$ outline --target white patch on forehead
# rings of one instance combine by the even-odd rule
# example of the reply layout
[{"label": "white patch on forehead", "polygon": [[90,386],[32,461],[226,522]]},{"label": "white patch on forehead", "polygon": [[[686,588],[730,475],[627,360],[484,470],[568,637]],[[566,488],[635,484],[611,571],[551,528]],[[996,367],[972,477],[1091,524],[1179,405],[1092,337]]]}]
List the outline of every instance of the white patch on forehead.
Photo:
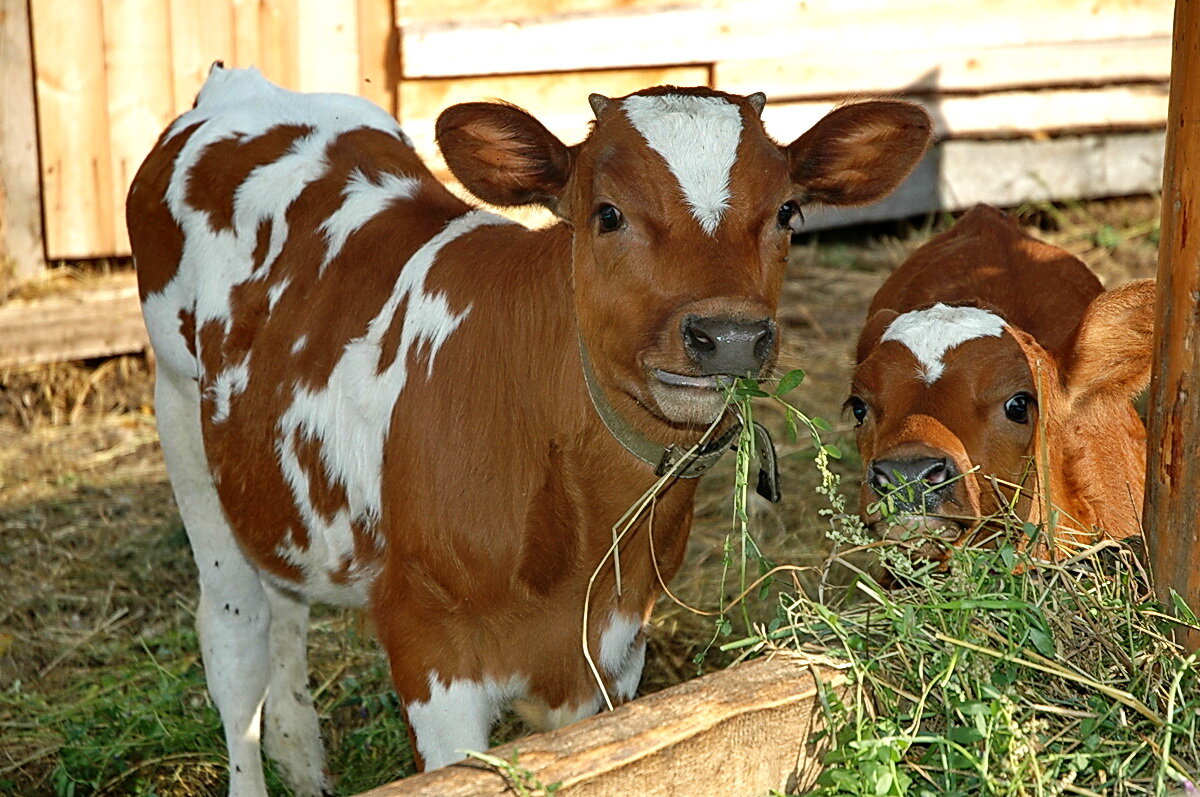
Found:
[{"label": "white patch on forehead", "polygon": [[639,95],[622,100],[622,107],[627,117],[653,150],[660,154],[675,177],[693,215],[707,234],[712,235],[720,223],[730,200],[729,184],[743,125],[739,107],[719,97],[667,94],[651,96]]},{"label": "white patch on forehead", "polygon": [[908,312],[897,317],[889,326],[880,341],[896,341],[907,347],[915,356],[923,368],[923,380],[930,385],[939,379],[944,370],[943,356],[948,350],[965,342],[982,337],[999,337],[1003,332],[1005,321],[994,313],[975,307],[953,307],[940,303],[926,309]]}]

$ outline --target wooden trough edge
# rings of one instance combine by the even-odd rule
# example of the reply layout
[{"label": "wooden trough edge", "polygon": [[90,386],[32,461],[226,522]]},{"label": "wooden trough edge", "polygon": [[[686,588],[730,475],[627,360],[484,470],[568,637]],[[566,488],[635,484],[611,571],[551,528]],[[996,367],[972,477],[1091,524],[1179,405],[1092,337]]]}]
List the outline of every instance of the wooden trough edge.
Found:
[{"label": "wooden trough edge", "polygon": [[819,772],[825,745],[816,738],[825,725],[820,696],[821,682],[842,694],[848,688],[845,672],[779,653],[772,657],[755,660],[660,691],[556,731],[534,735],[491,749],[488,754],[510,762],[516,757],[517,774],[504,774],[479,760],[469,760],[374,789],[360,797],[409,797],[415,795],[458,797],[512,794],[517,776],[523,786],[560,784],[554,794],[575,796],[620,794],[705,796],[758,795],[777,789],[793,793],[811,788]]}]

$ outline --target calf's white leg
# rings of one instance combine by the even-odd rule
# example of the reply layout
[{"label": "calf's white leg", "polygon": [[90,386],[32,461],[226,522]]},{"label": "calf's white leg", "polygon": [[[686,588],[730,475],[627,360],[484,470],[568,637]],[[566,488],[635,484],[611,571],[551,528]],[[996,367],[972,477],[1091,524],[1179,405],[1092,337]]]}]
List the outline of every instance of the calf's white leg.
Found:
[{"label": "calf's white leg", "polygon": [[269,678],[269,648],[270,606],[257,571],[243,555],[226,520],[207,465],[200,428],[199,390],[196,381],[159,368],[156,384],[156,409],[159,432],[169,475],[199,573],[200,597],[197,613],[197,626],[208,688],[223,722],[229,759],[230,795],[241,797],[266,796],[260,749],[261,712]]},{"label": "calf's white leg", "polygon": [[492,681],[455,680],[446,685],[432,673],[429,677],[430,699],[423,702],[416,701],[406,704],[406,716],[416,740],[417,749],[424,762],[427,771],[461,760],[464,756],[463,751],[483,751],[489,748],[488,733],[501,708],[518,692],[518,684],[498,684]]},{"label": "calf's white leg", "polygon": [[270,653],[271,667],[264,714],[264,743],[267,754],[278,766],[282,777],[291,787],[296,797],[309,797],[332,793],[332,785],[325,767],[325,757],[319,729],[319,720],[308,688],[307,641],[309,604],[300,597],[280,589],[268,581],[263,581],[271,612],[270,635]]}]

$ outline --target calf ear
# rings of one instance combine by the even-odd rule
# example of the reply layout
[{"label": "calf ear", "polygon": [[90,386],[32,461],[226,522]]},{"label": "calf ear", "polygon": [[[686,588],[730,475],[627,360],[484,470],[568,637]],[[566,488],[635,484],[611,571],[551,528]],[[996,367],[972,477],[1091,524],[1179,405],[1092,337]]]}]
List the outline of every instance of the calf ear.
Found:
[{"label": "calf ear", "polygon": [[870,316],[866,322],[860,334],[856,349],[856,364],[861,363],[867,358],[878,344],[883,334],[890,325],[899,315],[895,310],[887,309],[881,309]]},{"label": "calf ear", "polygon": [[786,148],[793,181],[803,202],[815,202],[833,205],[860,205],[878,200],[890,193],[915,167],[930,143],[932,126],[929,116],[920,106],[909,103],[894,101],[872,101],[839,107],[831,112]]},{"label": "calf ear", "polygon": [[1143,280],[1133,282],[1097,296],[1089,305],[1077,330],[1066,372],[1066,386],[1074,404],[1104,395],[1129,398],[1144,390],[1149,383],[1153,350],[1153,339],[1155,312],[1155,280]]},{"label": "calf ear", "polygon": [[496,103],[475,102],[455,105],[445,110],[436,122],[436,140],[451,172],[470,191],[485,202],[502,206],[510,206],[542,203],[554,209],[570,173],[571,150],[527,112],[514,106]]}]

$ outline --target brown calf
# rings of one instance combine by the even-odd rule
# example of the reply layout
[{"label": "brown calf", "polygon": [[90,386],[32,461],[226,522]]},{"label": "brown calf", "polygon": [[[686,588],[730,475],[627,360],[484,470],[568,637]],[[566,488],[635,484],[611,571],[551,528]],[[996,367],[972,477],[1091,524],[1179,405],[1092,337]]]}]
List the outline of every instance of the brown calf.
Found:
[{"label": "brown calf", "polygon": [[[536,728],[561,725],[598,710],[604,689],[620,701],[635,693],[645,655],[642,626],[659,591],[649,534],[665,579],[679,568],[691,519],[694,478],[677,480],[657,501],[653,529],[643,522],[620,543],[621,589],[610,565],[599,573],[583,623],[587,583],[611,544],[613,524],[656,479],[655,467],[673,443],[689,447],[724,410],[720,375],[766,373],[777,355],[775,310],[799,203],[861,204],[887,194],[925,149],[930,127],[923,111],[903,103],[877,102],[842,107],[785,148],[766,137],[759,116],[764,100],[701,89],[654,88],[620,99],[590,98],[597,122],[585,142],[567,147],[524,111],[497,103],[452,106],[437,122],[438,139],[449,165],[470,191],[495,205],[545,204],[562,220],[534,231],[459,201],[428,173],[391,117],[357,97],[288,93],[254,72],[216,67],[192,109],[167,129],[134,180],[127,211],[147,325],[158,356],[157,411],[168,468],[200,572],[198,623],[209,686],[225,725],[233,794],[263,794],[258,732],[297,794],[321,793],[329,784],[306,676],[304,642],[310,601],[367,606],[426,767],[442,766],[486,745],[491,720],[510,701]],[[580,639],[594,652],[600,684],[589,667]]]},{"label": "brown calf", "polygon": [[858,423],[857,442],[865,467],[860,506],[865,521],[879,527],[920,527],[952,541],[1012,500],[1015,485],[1024,485],[1014,505],[1019,516],[1039,523],[1050,519],[1045,508],[1052,507],[1060,539],[1126,538],[1139,532],[1145,461],[1145,430],[1130,400],[1149,380],[1154,301],[1154,281],[1138,281],[1106,293],[1086,265],[1065,251],[1032,238],[997,209],[977,205],[952,228],[921,247],[889,277],[873,299],[858,345],[848,408]]}]

